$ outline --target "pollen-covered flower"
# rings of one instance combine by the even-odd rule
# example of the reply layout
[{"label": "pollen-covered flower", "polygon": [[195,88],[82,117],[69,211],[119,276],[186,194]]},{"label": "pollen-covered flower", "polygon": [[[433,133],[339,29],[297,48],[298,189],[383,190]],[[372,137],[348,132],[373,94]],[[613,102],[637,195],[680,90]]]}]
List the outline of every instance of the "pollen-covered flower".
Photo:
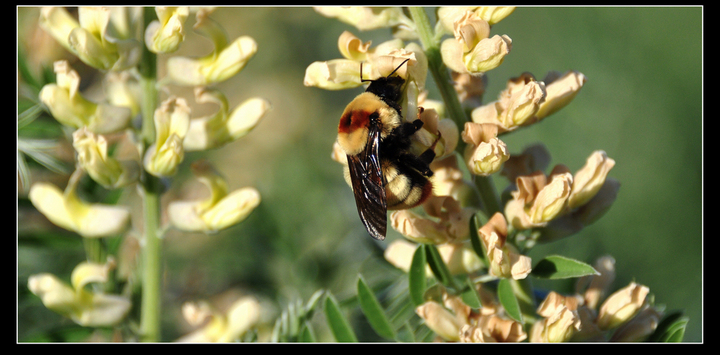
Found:
[{"label": "pollen-covered flower", "polygon": [[242,36],[229,43],[223,28],[216,22],[209,17],[209,11],[201,10],[196,13],[197,23],[193,26],[197,32],[213,40],[214,50],[209,54],[200,58],[194,58],[175,56],[168,59],[167,66],[168,76],[175,84],[188,86],[208,85],[224,81],[238,73],[244,67],[257,51],[257,45],[254,39],[248,36]]},{"label": "pollen-covered flower", "polygon": [[497,138],[498,128],[496,125],[488,124],[482,124],[471,122],[466,122],[465,127],[462,133],[462,140],[468,144],[465,149],[464,157],[467,165],[470,172],[476,175],[486,176],[500,171],[503,163],[508,160],[510,156],[505,143]]},{"label": "pollen-covered flower", "polygon": [[192,164],[191,168],[197,179],[210,189],[210,195],[207,199],[196,201],[175,201],[170,203],[168,207],[168,214],[174,227],[186,231],[211,233],[224,229],[240,222],[248,216],[260,202],[260,194],[255,188],[247,187],[230,192],[226,182],[206,161],[199,161]]},{"label": "pollen-covered flower", "polygon": [[246,100],[231,111],[227,100],[224,94],[218,90],[210,89],[206,87],[195,87],[195,93],[196,101],[200,103],[216,103],[219,107],[218,112],[211,115],[192,119],[186,136],[183,142],[185,150],[192,151],[210,149],[219,147],[238,139],[250,132],[270,108],[270,104],[267,100],[257,97]]},{"label": "pollen-covered flower", "polygon": [[66,126],[76,128],[87,127],[90,131],[101,134],[116,132],[128,126],[131,118],[131,110],[126,107],[120,107],[107,104],[96,104],[83,97],[79,90],[80,78],[77,72],[70,67],[66,60],[54,62],[54,70],[57,75],[56,83],[45,85],[40,92],[39,97],[41,101],[50,111],[55,119]]},{"label": "pollen-covered flower", "polygon": [[161,177],[175,175],[178,166],[184,158],[183,141],[189,128],[190,110],[184,99],[172,97],[162,103],[160,108],[156,109],[154,116],[154,120],[156,135],[155,141],[147,150],[144,159],[144,164],[145,168],[150,174]]},{"label": "pollen-covered flower", "polygon": [[240,337],[258,323],[260,319],[261,308],[259,303],[253,296],[247,296],[241,298],[234,302],[226,312],[222,312],[216,309],[205,301],[191,302],[185,303],[182,308],[182,312],[185,319],[193,326],[201,326],[200,328],[178,339],[179,342],[229,342],[238,341]]},{"label": "pollen-covered flower", "polygon": [[145,43],[148,49],[154,53],[171,53],[177,50],[184,39],[184,23],[189,14],[189,7],[156,7],[155,9],[158,19],[149,24],[145,32]]},{"label": "pollen-covered flower", "polygon": [[490,266],[489,267],[491,274],[503,278],[524,279],[531,271],[531,258],[520,254],[510,244],[506,244],[507,234],[507,223],[504,217],[501,213],[495,213],[486,224],[479,229],[478,234],[484,246]]},{"label": "pollen-covered flower", "polygon": [[108,155],[108,142],[104,136],[94,134],[85,128],[82,128],[73,133],[73,146],[77,152],[78,163],[92,178],[95,181],[104,187],[110,189],[126,186],[136,181],[139,176],[140,168],[138,162],[131,160],[120,161]]},{"label": "pollen-covered flower", "polygon": [[398,7],[344,7],[330,6],[328,7],[314,7],[314,10],[326,17],[335,18],[343,22],[354,26],[362,31],[388,27],[392,27],[403,24],[409,26],[412,22],[404,14],[402,8]]},{"label": "pollen-covered flower", "polygon": [[28,197],[35,207],[53,223],[61,227],[79,234],[84,237],[93,238],[112,236],[124,232],[130,221],[130,213],[127,207],[88,203],[79,199],[76,192],[77,186],[83,170],[78,169],[72,175],[64,192],[56,186],[49,183],[39,182],[32,185]]},{"label": "pollen-covered flower", "polygon": [[40,26],[48,32],[62,45],[88,65],[98,69],[115,71],[128,69],[136,65],[142,57],[142,51],[140,39],[143,9],[139,7],[79,7],[77,21],[64,8],[50,7],[45,7],[41,9]]},{"label": "pollen-covered flower", "polygon": [[604,330],[613,328],[628,321],[641,311],[647,304],[647,297],[649,293],[649,287],[632,282],[628,286],[615,292],[606,299],[601,306],[598,314],[597,323],[598,327]]},{"label": "pollen-covered flower", "polygon": [[90,327],[99,327],[115,325],[125,317],[131,307],[131,303],[128,298],[116,295],[111,295],[98,291],[92,291],[86,286],[92,283],[99,283],[106,282],[108,278],[108,271],[114,266],[110,263],[102,264],[84,262],[75,267],[71,276],[71,286],[65,283],[52,274],[45,273],[30,276],[28,280],[28,287],[31,292],[39,297],[47,308],[69,318],[80,325]]}]

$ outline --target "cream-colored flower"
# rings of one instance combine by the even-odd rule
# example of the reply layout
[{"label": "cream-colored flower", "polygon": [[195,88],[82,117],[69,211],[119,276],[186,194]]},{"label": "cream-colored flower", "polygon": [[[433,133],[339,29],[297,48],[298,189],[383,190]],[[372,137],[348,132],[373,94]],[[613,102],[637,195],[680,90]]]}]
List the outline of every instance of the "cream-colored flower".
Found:
[{"label": "cream-colored flower", "polygon": [[77,128],[86,127],[93,132],[101,134],[116,132],[128,126],[131,118],[131,110],[125,107],[120,107],[107,104],[96,104],[83,97],[79,90],[80,78],[77,72],[70,67],[66,60],[54,62],[54,70],[57,75],[56,83],[45,85],[40,92],[39,97],[41,101],[50,111],[55,119],[67,127]]},{"label": "cream-colored flower", "polygon": [[61,227],[79,234],[84,237],[94,238],[112,236],[122,233],[128,227],[130,220],[130,213],[127,208],[120,206],[87,203],[79,199],[76,193],[77,186],[83,170],[76,170],[71,177],[64,192],[54,185],[42,182],[34,183],[30,190],[29,198],[35,207],[53,223]]},{"label": "cream-colored flower", "polygon": [[170,58],[167,63],[167,73],[169,78],[178,85],[193,86],[214,84],[228,79],[241,71],[257,51],[257,45],[254,39],[248,36],[242,36],[229,43],[223,28],[216,22],[210,18],[208,11],[200,10],[196,14],[197,21],[194,27],[196,31],[212,40],[214,45],[213,52],[201,58],[194,58],[175,56]]},{"label": "cream-colored flower", "polygon": [[48,32],[62,45],[87,64],[97,69],[118,71],[128,69],[136,65],[142,57],[142,51],[140,37],[142,22],[142,7],[79,7],[77,22],[64,8],[48,7],[41,8],[40,26]]},{"label": "cream-colored flower", "polygon": [[531,258],[520,254],[510,245],[505,243],[507,236],[507,223],[504,217],[501,213],[497,213],[492,216],[488,222],[479,229],[478,234],[484,246],[490,266],[489,265],[490,273],[498,277],[518,279],[524,279],[531,271]]},{"label": "cream-colored flower", "polygon": [[559,165],[554,168],[552,173],[547,177],[541,172],[537,172],[528,176],[521,176],[516,179],[517,190],[511,192],[513,199],[506,204],[505,214],[512,225],[519,229],[527,229],[537,227],[542,227],[566,210],[566,203],[571,191],[572,176],[563,165]]},{"label": "cream-colored flower", "polygon": [[211,233],[227,228],[244,220],[259,204],[261,199],[258,191],[250,187],[243,188],[230,192],[226,182],[206,161],[197,161],[190,166],[197,179],[210,189],[210,195],[207,199],[196,201],[175,201],[170,203],[168,207],[168,215],[173,226],[181,230],[187,231]]},{"label": "cream-colored flower", "polygon": [[98,327],[115,325],[123,319],[131,308],[131,301],[125,297],[114,295],[110,295],[97,291],[90,291],[86,286],[92,283],[107,282],[108,272],[113,265],[84,262],[75,267],[72,273],[70,286],[63,282],[55,276],[47,273],[31,275],[28,280],[28,287],[31,292],[39,297],[47,308],[71,319],[79,325],[91,327]]},{"label": "cream-colored flower", "polygon": [[188,132],[183,142],[184,147],[186,151],[193,151],[217,148],[240,138],[251,131],[270,108],[270,104],[267,100],[257,97],[248,99],[230,111],[226,97],[218,90],[210,89],[206,87],[195,87],[195,93],[196,101],[200,103],[216,103],[219,107],[218,113],[191,120]]},{"label": "cream-colored flower", "polygon": [[458,165],[457,156],[453,154],[443,158],[434,160],[430,167],[434,173],[433,178],[433,191],[436,196],[451,196],[463,206],[477,206],[480,200],[477,190],[472,182],[463,179],[463,173]]},{"label": "cream-colored flower", "polygon": [[454,71],[461,73],[480,74],[496,68],[504,61],[504,57],[512,50],[512,40],[506,35],[495,35],[492,37],[482,39],[478,41],[476,45],[467,52],[463,51],[463,45],[455,38],[444,40],[441,44],[441,53],[443,61],[448,67]]},{"label": "cream-colored flower", "polygon": [[613,328],[626,322],[631,319],[646,306],[647,295],[649,294],[649,287],[632,282],[628,286],[610,295],[601,306],[598,314],[597,325],[604,330]]},{"label": "cream-colored flower", "polygon": [[417,307],[415,311],[425,322],[428,327],[439,336],[446,340],[452,341],[456,341],[460,340],[460,330],[466,324],[439,303],[434,301],[428,301]]},{"label": "cream-colored flower", "polygon": [[254,297],[248,296],[239,299],[231,305],[227,312],[223,313],[217,310],[205,301],[192,302],[188,302],[183,305],[182,310],[183,315],[188,322],[193,325],[199,325],[205,323],[202,327],[178,339],[179,342],[229,342],[238,341],[240,337],[258,323],[260,319],[261,308],[259,303]]},{"label": "cream-colored flower", "polygon": [[581,73],[576,71],[569,71],[561,76],[556,72],[549,72],[544,81],[547,93],[545,99],[536,114],[538,120],[545,118],[568,104],[577,94],[587,80],[585,76]]},{"label": "cream-colored flower", "polygon": [[113,106],[130,108],[130,117],[135,117],[139,114],[141,109],[142,93],[138,78],[135,72],[130,70],[118,72],[109,72],[105,75],[103,85],[104,91],[108,102]]},{"label": "cream-colored flower", "polygon": [[171,53],[177,50],[184,39],[184,24],[189,14],[189,7],[156,7],[155,9],[158,19],[149,24],[145,32],[145,43],[148,49],[154,53]]},{"label": "cream-colored flower", "polygon": [[448,196],[431,196],[423,203],[423,207],[430,218],[421,216],[418,214],[409,210],[402,210],[394,211],[390,217],[392,227],[410,240],[420,243],[441,244],[449,242],[454,242],[466,240],[469,236],[469,231],[468,227],[470,219],[474,213],[474,209],[469,207],[461,208],[460,204],[454,199]]},{"label": "cream-colored flower", "polygon": [[172,97],[162,103],[160,107],[154,112],[154,118],[156,138],[154,143],[147,150],[144,159],[144,164],[145,168],[150,174],[161,177],[175,175],[178,166],[184,158],[183,141],[189,129],[190,109],[187,105],[184,99]]},{"label": "cream-colored flower", "polygon": [[500,171],[503,163],[508,160],[510,156],[505,143],[497,138],[498,127],[491,124],[480,124],[472,122],[466,122],[461,136],[464,142],[468,143],[465,149],[464,157],[468,168],[470,172],[476,175],[486,176]]},{"label": "cream-colored flower", "polygon": [[84,127],[74,132],[73,137],[73,145],[78,155],[77,157],[78,163],[92,178],[95,181],[104,187],[110,189],[126,186],[134,182],[138,179],[140,170],[138,162],[131,160],[119,161],[112,157],[108,156],[108,143],[104,136],[94,134]]},{"label": "cream-colored flower", "polygon": [[572,192],[568,200],[568,208],[574,208],[580,206],[586,203],[596,195],[605,182],[606,176],[615,164],[614,160],[608,157],[604,151],[600,150],[594,152],[588,158],[585,165],[574,174]]},{"label": "cream-colored flower", "polygon": [[[447,266],[451,274],[456,275],[472,273],[482,268],[483,266],[482,262],[471,248],[467,245],[463,243],[449,243],[437,246],[439,253],[443,261]],[[407,273],[410,269],[413,256],[419,245],[403,239],[399,239],[390,243],[384,253],[385,259],[394,266],[402,270]],[[430,278],[433,274],[429,266],[425,266],[426,274]]]},{"label": "cream-colored flower", "polygon": [[412,21],[404,15],[401,7],[346,7],[330,6],[328,7],[314,7],[315,11],[327,17],[334,18],[351,25],[362,31],[394,26],[401,25],[411,26]]},{"label": "cream-colored flower", "polygon": [[516,7],[489,6],[474,6],[470,7],[460,6],[442,6],[437,9],[438,21],[445,33],[452,33],[456,21],[469,12],[475,17],[479,18],[485,21],[491,26],[499,22],[512,13]]},{"label": "cream-colored flower", "polygon": [[482,315],[474,326],[469,324],[463,326],[461,330],[460,341],[476,343],[483,342],[520,342],[526,339],[527,335],[523,329],[523,325],[516,321],[509,319],[505,319],[495,314],[489,315]]},{"label": "cream-colored flower", "polygon": [[544,101],[546,96],[545,83],[536,81],[532,74],[528,73],[524,73],[520,76],[508,80],[506,87],[499,95],[497,100],[482,106],[476,108],[471,112],[472,121],[478,123],[489,123],[498,125],[500,133],[508,131],[512,131],[520,127],[531,124],[537,121],[536,114]]},{"label": "cream-colored flower", "polygon": [[306,69],[304,80],[304,85],[317,87],[328,90],[340,90],[357,87],[362,85],[359,74],[361,63],[348,59],[336,59],[323,62],[312,62]]},{"label": "cream-colored flower", "polygon": [[565,342],[570,340],[574,334],[580,330],[580,321],[577,312],[572,310],[565,306],[560,306],[556,308],[554,313],[533,325],[533,329],[530,340],[532,342]]}]

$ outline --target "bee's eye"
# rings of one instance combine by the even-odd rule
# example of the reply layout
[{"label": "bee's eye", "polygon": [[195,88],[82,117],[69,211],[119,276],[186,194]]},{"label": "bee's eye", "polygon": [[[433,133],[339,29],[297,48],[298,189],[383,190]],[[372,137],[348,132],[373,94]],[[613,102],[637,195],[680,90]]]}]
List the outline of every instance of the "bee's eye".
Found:
[{"label": "bee's eye", "polygon": [[380,114],[378,114],[380,113],[376,111],[374,112],[373,113],[369,115],[369,119],[371,120],[375,120],[379,119]]}]

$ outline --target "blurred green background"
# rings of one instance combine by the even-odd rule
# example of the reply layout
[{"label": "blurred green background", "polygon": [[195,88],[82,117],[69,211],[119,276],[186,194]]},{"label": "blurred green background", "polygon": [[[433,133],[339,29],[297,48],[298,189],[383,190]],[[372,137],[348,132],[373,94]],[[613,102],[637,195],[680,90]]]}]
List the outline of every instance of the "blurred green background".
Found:
[{"label": "blurred green background", "polygon": [[[617,273],[613,288],[618,289],[633,281],[646,285],[668,311],[682,309],[690,319],[684,341],[702,341],[703,308],[702,219],[702,34],[703,8],[593,7],[521,8],[491,29],[492,34],[506,34],[513,39],[512,50],[500,67],[488,73],[489,85],[484,101],[494,100],[507,79],[528,70],[540,79],[550,70],[582,72],[589,81],[569,106],[538,124],[502,137],[513,154],[530,144],[543,141],[552,156],[551,165],[563,163],[576,172],[593,150],[602,149],[617,162],[609,175],[623,184],[612,208],[602,219],[575,236],[533,249],[530,256],[538,260],[548,254],[560,254],[590,262],[607,253],[615,257]],[[370,240],[358,219],[352,194],[343,179],[340,165],[329,158],[342,108],[362,90],[327,91],[303,86],[304,70],[310,63],[338,58],[337,39],[344,29],[375,45],[392,37],[387,29],[364,32],[303,7],[275,8],[238,7],[217,9],[212,17],[224,26],[230,38],[248,34],[258,42],[258,52],[242,72],[217,86],[233,106],[254,95],[268,99],[274,107],[253,132],[238,141],[211,152],[187,154],[185,165],[205,155],[228,180],[231,189],[254,185],[262,194],[262,203],[245,222],[215,235],[190,235],[170,231],[165,240],[165,267],[164,340],[173,340],[189,330],[179,311],[182,301],[218,297],[229,290],[257,295],[267,308],[267,320],[272,321],[283,305],[296,298],[307,300],[316,289],[326,288],[342,300],[354,296],[358,272],[371,282],[398,278],[400,273],[381,259],[382,248],[400,235],[392,231],[384,244]],[[18,341],[60,339],[59,329],[72,323],[44,308],[38,299],[27,291],[27,276],[46,271],[65,277],[85,257],[78,236],[26,228],[31,208],[20,190],[18,204]],[[37,8],[18,8],[18,44],[30,58],[50,68],[53,59],[37,43]],[[178,55],[196,56],[210,52],[211,43],[190,30]],[[197,185],[186,169],[171,182],[169,195],[178,195]],[[555,281],[535,285],[570,292],[572,283]],[[171,91],[193,103],[191,90],[171,86]],[[195,108],[194,118],[216,109],[210,106]],[[120,201],[131,205],[135,201],[133,188]],[[500,191],[508,184],[499,177],[494,178]]]}]

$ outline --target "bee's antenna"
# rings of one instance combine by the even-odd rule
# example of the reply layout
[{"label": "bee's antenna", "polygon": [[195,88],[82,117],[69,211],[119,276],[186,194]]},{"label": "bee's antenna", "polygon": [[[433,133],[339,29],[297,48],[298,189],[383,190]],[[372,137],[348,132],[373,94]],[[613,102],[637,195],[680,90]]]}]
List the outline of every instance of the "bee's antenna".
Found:
[{"label": "bee's antenna", "polygon": [[408,62],[410,58],[409,58],[405,60],[404,60],[396,69],[387,76],[388,77],[392,76],[395,72],[401,68],[404,64]]}]

